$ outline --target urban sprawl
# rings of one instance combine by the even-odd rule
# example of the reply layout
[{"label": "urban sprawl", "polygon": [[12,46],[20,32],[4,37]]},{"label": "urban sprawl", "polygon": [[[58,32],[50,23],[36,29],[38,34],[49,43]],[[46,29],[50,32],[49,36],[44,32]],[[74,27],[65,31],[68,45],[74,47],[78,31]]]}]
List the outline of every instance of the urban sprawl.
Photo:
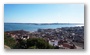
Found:
[{"label": "urban sprawl", "polygon": [[32,38],[42,38],[46,40],[50,45],[54,46],[58,46],[60,50],[61,49],[84,49],[84,26],[80,26],[82,27],[65,27],[53,29],[38,29],[37,31],[31,32],[23,30],[9,31],[7,31],[4,33],[8,36],[10,36],[16,40],[16,41],[20,39],[25,40]]}]

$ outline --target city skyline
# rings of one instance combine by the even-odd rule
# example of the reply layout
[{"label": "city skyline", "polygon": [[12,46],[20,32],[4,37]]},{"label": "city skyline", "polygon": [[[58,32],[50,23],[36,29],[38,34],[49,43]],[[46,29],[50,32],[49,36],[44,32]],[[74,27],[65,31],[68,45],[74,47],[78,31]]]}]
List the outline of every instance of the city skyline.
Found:
[{"label": "city skyline", "polygon": [[84,4],[4,4],[4,23],[84,23]]}]

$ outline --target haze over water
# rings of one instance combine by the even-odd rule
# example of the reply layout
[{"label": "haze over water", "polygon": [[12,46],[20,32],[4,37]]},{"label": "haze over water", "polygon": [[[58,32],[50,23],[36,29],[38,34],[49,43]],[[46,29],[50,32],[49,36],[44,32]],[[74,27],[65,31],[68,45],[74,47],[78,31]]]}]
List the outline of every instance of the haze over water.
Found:
[{"label": "haze over water", "polygon": [[4,31],[11,31],[16,30],[20,30],[33,31],[37,31],[39,29],[50,29],[48,28],[52,29],[64,27],[72,27],[81,26],[85,26],[83,25],[69,25],[71,24],[67,25],[69,24],[65,25],[67,24],[59,25],[53,25],[55,24],[51,25],[40,25],[28,24],[21,24],[17,23],[19,24],[13,23],[4,23]]}]

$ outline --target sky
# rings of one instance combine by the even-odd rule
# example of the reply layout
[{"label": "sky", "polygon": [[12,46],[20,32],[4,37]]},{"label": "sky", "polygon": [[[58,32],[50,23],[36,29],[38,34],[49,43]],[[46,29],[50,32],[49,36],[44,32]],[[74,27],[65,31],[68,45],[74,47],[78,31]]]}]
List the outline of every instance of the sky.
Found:
[{"label": "sky", "polygon": [[84,4],[4,4],[4,22],[7,23],[84,23]]}]

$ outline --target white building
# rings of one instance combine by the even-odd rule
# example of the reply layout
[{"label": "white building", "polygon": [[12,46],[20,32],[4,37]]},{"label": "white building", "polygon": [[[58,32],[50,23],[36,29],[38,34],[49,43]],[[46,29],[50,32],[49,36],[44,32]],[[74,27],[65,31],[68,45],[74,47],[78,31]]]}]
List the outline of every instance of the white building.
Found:
[{"label": "white building", "polygon": [[58,46],[58,40],[49,40],[49,44],[53,46]]}]

